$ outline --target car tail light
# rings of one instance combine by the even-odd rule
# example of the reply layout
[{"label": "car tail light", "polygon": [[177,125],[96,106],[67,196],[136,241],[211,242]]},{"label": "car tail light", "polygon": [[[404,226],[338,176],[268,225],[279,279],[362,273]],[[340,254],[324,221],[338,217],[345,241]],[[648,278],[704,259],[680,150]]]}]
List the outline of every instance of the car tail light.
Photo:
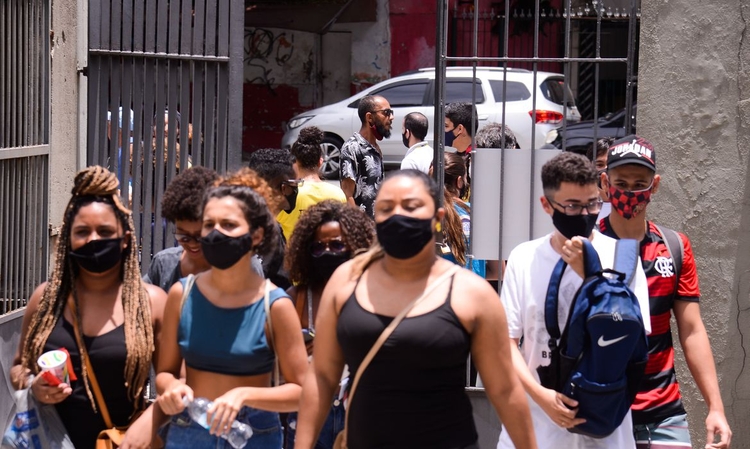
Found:
[{"label": "car tail light", "polygon": [[533,110],[528,112],[533,120],[534,118],[536,123],[557,124],[562,123],[563,119],[563,114],[559,112],[555,111],[539,110]]}]

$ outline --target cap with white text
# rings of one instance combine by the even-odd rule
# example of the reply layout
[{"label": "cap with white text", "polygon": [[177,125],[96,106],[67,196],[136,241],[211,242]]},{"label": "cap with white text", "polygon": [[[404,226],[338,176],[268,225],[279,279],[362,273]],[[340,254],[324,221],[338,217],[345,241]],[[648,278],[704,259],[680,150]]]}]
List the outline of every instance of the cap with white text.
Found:
[{"label": "cap with white text", "polygon": [[655,172],[656,171],[655,160],[655,151],[652,144],[646,139],[636,135],[629,135],[613,142],[608,151],[607,160],[607,170],[628,164],[636,164],[644,166]]}]

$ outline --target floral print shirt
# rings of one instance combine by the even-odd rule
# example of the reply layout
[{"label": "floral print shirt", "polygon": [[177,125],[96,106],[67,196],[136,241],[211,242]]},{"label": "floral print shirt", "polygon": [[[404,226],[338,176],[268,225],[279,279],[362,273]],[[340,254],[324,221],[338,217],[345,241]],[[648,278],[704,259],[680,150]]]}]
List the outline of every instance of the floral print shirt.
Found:
[{"label": "floral print shirt", "polygon": [[354,201],[369,217],[374,218],[374,201],[383,179],[384,173],[383,159],[380,152],[357,132],[342,146],[340,160],[340,179],[352,179],[355,183]]}]

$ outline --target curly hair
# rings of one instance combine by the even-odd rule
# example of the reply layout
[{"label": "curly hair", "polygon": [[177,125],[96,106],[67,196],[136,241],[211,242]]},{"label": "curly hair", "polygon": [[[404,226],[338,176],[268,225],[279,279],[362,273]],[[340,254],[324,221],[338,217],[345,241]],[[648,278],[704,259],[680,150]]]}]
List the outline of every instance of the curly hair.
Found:
[{"label": "curly hair", "polygon": [[276,228],[277,223],[269,208],[268,202],[278,201],[277,196],[263,179],[253,171],[247,168],[243,168],[236,172],[218,180],[215,185],[206,191],[201,209],[205,208],[206,204],[210,199],[230,196],[238,200],[240,206],[251,229],[263,228],[264,236],[260,244],[253,248],[259,254],[266,255],[276,246],[278,235]]},{"label": "curly hair", "polygon": [[219,179],[218,173],[212,169],[200,166],[196,166],[181,173],[174,178],[167,187],[164,192],[162,202],[162,213],[164,218],[174,223],[179,220],[192,221],[200,221],[202,214],[201,205],[206,189]]},{"label": "curly hair", "polygon": [[551,195],[559,189],[562,182],[574,183],[583,186],[592,184],[596,185],[597,174],[596,169],[589,159],[582,155],[571,152],[562,152],[545,163],[542,168],[541,176],[543,189],[546,195]]},{"label": "curly hair", "polygon": [[285,149],[264,148],[256,151],[251,154],[248,161],[248,167],[254,171],[269,184],[281,177],[292,179],[294,178],[293,159],[289,150]]},{"label": "curly hair", "polygon": [[511,129],[506,125],[495,122],[491,122],[486,125],[476,133],[475,140],[477,148],[497,148],[516,149],[520,148],[515,135]]},{"label": "curly hair", "polygon": [[307,209],[300,217],[291,236],[284,261],[290,280],[295,284],[305,286],[310,284],[313,259],[310,253],[310,249],[315,237],[315,233],[319,227],[328,222],[338,222],[341,228],[342,240],[353,255],[369,248],[375,239],[375,230],[373,221],[359,208],[333,200],[325,200]]},{"label": "curly hair", "polygon": [[[38,372],[37,362],[54,327],[66,308],[68,296],[72,295],[76,310],[77,320],[81,323],[81,314],[75,285],[79,270],[74,261],[70,259],[71,243],[70,238],[72,222],[81,208],[94,202],[110,205],[124,230],[131,232],[127,247],[123,252],[121,279],[121,299],[124,316],[125,345],[127,351],[124,377],[129,396],[133,403],[138,404],[142,390],[148,377],[154,349],[154,339],[150,300],[140,276],[136,238],[131,213],[121,202],[118,193],[119,183],[115,174],[100,166],[91,166],[77,173],[72,191],[72,197],[66,208],[61,231],[61,238],[56,251],[55,268],[43,291],[38,310],[32,315],[21,353],[21,364],[33,372]],[[86,365],[82,363],[82,373],[86,392],[93,408],[97,410],[96,401],[93,397]],[[84,341],[77,341],[78,347],[83,347]]]},{"label": "curly hair", "polygon": [[291,149],[291,154],[296,160],[299,167],[308,170],[317,170],[322,154],[321,146],[323,138],[323,132],[318,128],[314,126],[302,128],[299,135]]}]

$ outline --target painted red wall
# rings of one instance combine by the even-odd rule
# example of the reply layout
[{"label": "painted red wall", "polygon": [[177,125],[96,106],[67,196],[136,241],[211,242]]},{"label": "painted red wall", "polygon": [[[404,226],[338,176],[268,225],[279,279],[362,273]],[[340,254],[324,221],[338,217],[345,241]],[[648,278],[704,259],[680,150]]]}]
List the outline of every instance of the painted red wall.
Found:
[{"label": "painted red wall", "polygon": [[436,23],[437,23],[436,0],[389,0],[391,40],[391,76],[396,76],[404,72],[424,67],[434,67],[435,61]]},{"label": "painted red wall", "polygon": [[243,151],[248,153],[263,148],[280,148],[283,134],[282,123],[297,114],[309,109],[309,105],[303,106],[299,105],[299,96],[297,88],[287,85],[278,85],[270,87],[263,84],[254,84],[244,83],[243,88]]}]

